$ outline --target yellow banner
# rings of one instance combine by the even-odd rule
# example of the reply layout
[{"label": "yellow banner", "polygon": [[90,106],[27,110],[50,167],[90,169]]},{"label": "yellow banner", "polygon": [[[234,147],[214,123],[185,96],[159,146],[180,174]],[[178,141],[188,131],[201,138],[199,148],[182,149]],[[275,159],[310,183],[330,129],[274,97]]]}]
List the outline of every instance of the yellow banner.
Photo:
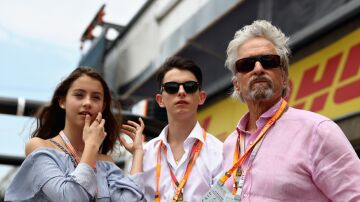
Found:
[{"label": "yellow banner", "polygon": [[[316,112],[332,119],[339,118],[360,111],[360,28],[326,47],[307,57],[291,65],[289,72],[291,91],[288,99],[290,106]],[[239,120],[247,111],[246,105],[229,97],[206,108],[199,113],[199,118],[204,128],[222,140],[224,140],[228,134],[234,130]]]}]

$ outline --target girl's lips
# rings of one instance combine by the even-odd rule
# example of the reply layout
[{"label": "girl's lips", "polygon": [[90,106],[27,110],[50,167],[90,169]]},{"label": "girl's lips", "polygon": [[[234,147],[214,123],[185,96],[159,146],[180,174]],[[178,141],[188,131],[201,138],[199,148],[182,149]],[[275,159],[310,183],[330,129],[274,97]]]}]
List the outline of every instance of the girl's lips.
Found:
[{"label": "girl's lips", "polygon": [[79,114],[84,116],[89,115],[91,117],[92,116],[90,112],[83,111],[85,112],[80,112]]}]

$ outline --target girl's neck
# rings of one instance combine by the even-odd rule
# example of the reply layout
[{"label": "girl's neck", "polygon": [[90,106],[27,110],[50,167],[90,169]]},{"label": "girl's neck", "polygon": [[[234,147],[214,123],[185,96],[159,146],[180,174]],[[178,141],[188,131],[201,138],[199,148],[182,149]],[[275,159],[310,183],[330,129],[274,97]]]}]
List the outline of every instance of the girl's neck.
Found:
[{"label": "girl's neck", "polygon": [[69,140],[70,142],[76,151],[81,152],[84,150],[84,146],[85,146],[84,142],[82,138],[82,134],[83,130],[81,129],[76,129],[69,127],[64,126],[66,127],[63,130],[63,132]]}]

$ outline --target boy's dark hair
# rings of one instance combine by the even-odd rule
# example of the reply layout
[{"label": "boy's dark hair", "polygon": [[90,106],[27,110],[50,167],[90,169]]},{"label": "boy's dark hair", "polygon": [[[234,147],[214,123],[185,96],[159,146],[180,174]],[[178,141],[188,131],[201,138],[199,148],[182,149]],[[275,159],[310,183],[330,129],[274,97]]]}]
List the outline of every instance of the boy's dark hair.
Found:
[{"label": "boy's dark hair", "polygon": [[200,67],[193,61],[189,59],[183,58],[178,56],[175,56],[168,58],[165,62],[160,68],[157,74],[157,79],[159,86],[160,87],[161,87],[163,80],[164,77],[167,72],[173,69],[177,69],[191,71],[189,72],[193,73],[197,80],[197,81],[200,85],[201,88],[202,84],[202,73]]}]

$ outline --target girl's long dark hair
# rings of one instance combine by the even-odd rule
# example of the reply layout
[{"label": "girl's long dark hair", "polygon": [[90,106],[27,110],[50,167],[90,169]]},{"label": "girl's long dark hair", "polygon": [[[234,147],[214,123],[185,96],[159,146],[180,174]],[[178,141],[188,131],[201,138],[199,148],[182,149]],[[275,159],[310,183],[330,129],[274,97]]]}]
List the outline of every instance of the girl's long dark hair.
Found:
[{"label": "girl's long dark hair", "polygon": [[[119,129],[121,121],[120,106],[117,102],[113,100],[110,90],[104,80],[98,72],[91,68],[83,67],[79,67],[72,72],[68,77],[59,84],[56,89],[51,100],[50,104],[41,108],[36,114],[37,120],[36,128],[31,135],[31,137],[38,137],[44,139],[49,139],[55,137],[64,128],[65,124],[65,110],[59,106],[59,99],[65,99],[67,93],[69,89],[75,80],[84,75],[86,75],[101,82],[104,92],[104,110],[102,116],[106,121],[105,126],[105,130],[107,134],[100,148],[100,152],[103,154],[107,154],[108,152],[113,150],[114,145],[119,135]],[[118,113],[115,117],[111,110],[115,108]]]}]

